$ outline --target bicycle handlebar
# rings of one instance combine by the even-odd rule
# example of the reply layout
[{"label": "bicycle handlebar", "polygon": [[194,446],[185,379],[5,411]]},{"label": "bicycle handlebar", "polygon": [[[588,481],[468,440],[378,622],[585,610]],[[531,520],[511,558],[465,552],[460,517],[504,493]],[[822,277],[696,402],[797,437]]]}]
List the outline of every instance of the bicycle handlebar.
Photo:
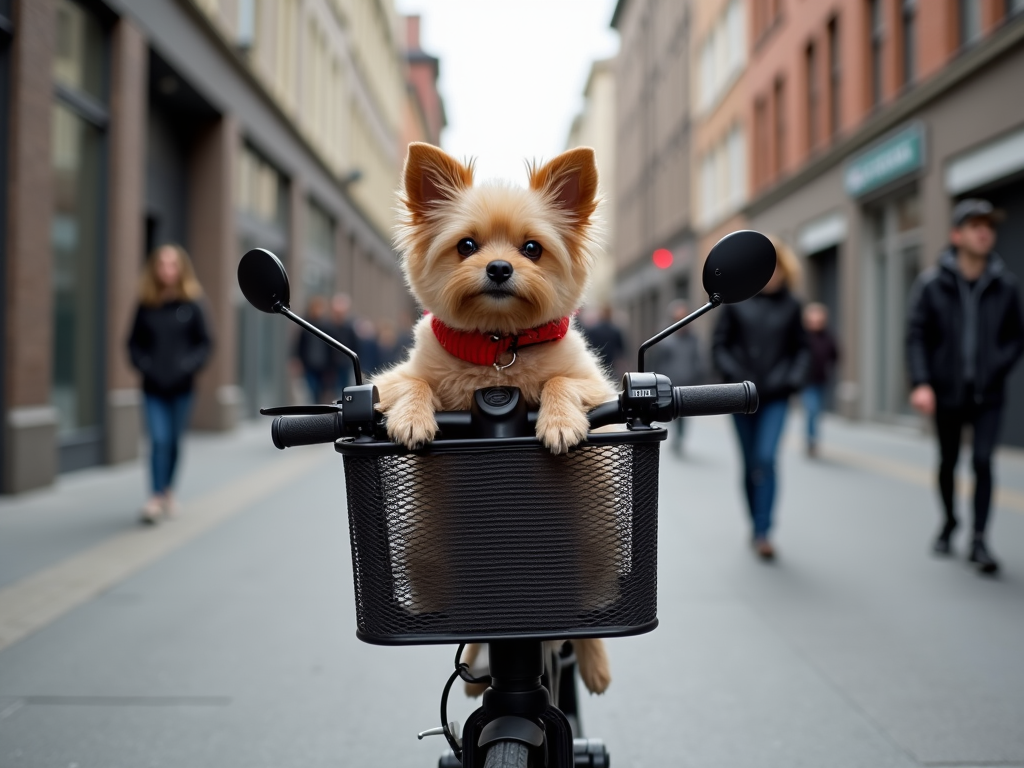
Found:
[{"label": "bicycle handlebar", "polygon": [[325,414],[298,416],[277,416],[272,423],[271,432],[274,445],[279,449],[308,445],[332,443],[345,435],[341,411]]},{"label": "bicycle handlebar", "polygon": [[756,412],[758,405],[758,397],[756,389],[752,382],[746,381],[739,383],[683,387],[685,386],[673,386],[673,419],[688,416],[699,416],[733,414],[750,414]]},{"label": "bicycle handlebar", "polygon": [[[619,398],[599,405],[588,413],[591,429],[638,419],[648,424],[652,421],[669,421],[681,417],[733,414],[748,414],[757,411],[758,398],[755,386],[750,382],[728,384],[659,388],[659,392],[669,396],[660,398],[642,413],[634,413],[624,402],[628,387]],[[350,433],[340,411],[325,414],[275,417],[271,429],[274,445],[280,449],[305,445],[332,443]],[[435,412],[435,417],[441,437],[448,438],[474,438],[471,411]],[[537,412],[532,410],[526,417],[531,426],[536,423]],[[638,390],[634,390],[629,394],[635,398]]]}]

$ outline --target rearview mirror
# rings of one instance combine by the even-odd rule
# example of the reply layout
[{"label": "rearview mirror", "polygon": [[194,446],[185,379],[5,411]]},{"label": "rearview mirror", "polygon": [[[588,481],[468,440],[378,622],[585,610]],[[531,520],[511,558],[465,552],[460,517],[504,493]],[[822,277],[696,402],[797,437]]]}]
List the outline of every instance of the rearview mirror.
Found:
[{"label": "rearview mirror", "polygon": [[709,297],[708,303],[649,339],[639,347],[637,372],[645,372],[645,354],[649,348],[717,306],[745,301],[760,292],[770,280],[775,270],[777,257],[775,249],[770,240],[758,232],[750,230],[740,230],[723,237],[710,251],[704,265],[702,277],[703,286]]},{"label": "rearview mirror", "polygon": [[721,303],[730,304],[742,302],[759,293],[771,279],[776,266],[776,251],[770,240],[761,233],[750,230],[740,230],[725,236],[712,248],[705,262],[702,277],[703,285],[711,300],[717,295]]},{"label": "rearview mirror", "polygon": [[285,269],[280,260],[270,251],[257,248],[247,252],[239,262],[237,273],[238,284],[245,298],[253,306],[264,313],[280,313],[282,308],[288,308],[290,299],[289,280]]}]

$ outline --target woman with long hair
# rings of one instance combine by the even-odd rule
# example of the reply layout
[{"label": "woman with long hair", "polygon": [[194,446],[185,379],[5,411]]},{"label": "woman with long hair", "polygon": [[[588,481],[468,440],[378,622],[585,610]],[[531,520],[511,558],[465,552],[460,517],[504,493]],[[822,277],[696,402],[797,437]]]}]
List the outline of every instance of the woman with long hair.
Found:
[{"label": "woman with long hair", "polygon": [[756,553],[764,560],[774,559],[775,551],[769,539],[776,493],[776,456],[787,413],[789,397],[803,388],[809,370],[810,356],[802,319],[801,305],[792,293],[799,284],[801,270],[799,261],[793,251],[779,241],[773,240],[777,255],[776,269],[770,281],[758,295],[743,303],[725,305],[720,312],[713,338],[712,356],[716,367],[726,382],[750,380],[757,386],[760,404],[756,414],[734,416],[744,466],[743,485],[752,524],[752,542]]},{"label": "woman with long hair", "polygon": [[132,365],[142,374],[145,416],[151,444],[151,495],[141,510],[141,522],[153,524],[174,511],[172,485],[179,454],[179,442],[190,417],[195,376],[207,360],[211,346],[211,339],[200,301],[203,293],[185,249],[177,245],[167,244],[155,248],[147,259],[140,284],[139,301],[128,345]]}]

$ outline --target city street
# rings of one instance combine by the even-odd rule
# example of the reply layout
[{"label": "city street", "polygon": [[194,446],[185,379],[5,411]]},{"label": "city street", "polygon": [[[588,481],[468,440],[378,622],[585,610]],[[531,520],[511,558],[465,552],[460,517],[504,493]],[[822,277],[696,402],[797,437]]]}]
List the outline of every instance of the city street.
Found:
[{"label": "city street", "polygon": [[[223,768],[434,765],[445,743],[438,737],[417,742],[415,733],[437,725],[439,695],[451,668],[453,647],[382,648],[356,640],[341,459],[327,447],[275,451],[265,421],[226,436],[192,435],[186,445],[179,517],[151,530],[135,522],[145,483],[143,463],[61,475],[53,488],[0,500],[0,768]],[[803,456],[800,412],[792,412],[782,454],[777,533],[778,562],[764,565],[753,557],[740,501],[736,444],[727,418],[688,421],[685,459],[662,452],[659,628],[649,635],[609,641],[614,683],[605,697],[584,697],[582,719],[587,735],[605,739],[615,766],[727,768],[844,768],[1024,766],[1024,453],[1006,450],[997,455],[997,497],[990,542],[1004,569],[998,579],[981,578],[963,560],[967,524],[958,531],[956,559],[938,560],[929,551],[938,522],[929,438],[911,430],[826,420],[821,460]],[[455,688],[450,716],[463,721],[474,705]]]}]

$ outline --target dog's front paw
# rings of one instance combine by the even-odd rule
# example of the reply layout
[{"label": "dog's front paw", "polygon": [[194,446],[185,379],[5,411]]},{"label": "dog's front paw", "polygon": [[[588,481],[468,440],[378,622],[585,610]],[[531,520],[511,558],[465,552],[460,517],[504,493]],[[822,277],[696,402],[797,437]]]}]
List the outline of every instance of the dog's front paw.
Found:
[{"label": "dog's front paw", "polygon": [[583,441],[587,436],[589,429],[589,423],[586,413],[578,409],[547,407],[542,406],[538,415],[536,431],[538,437],[544,445],[554,454],[561,454]]},{"label": "dog's front paw", "polygon": [[429,407],[424,408],[411,406],[403,404],[398,404],[387,413],[387,434],[392,441],[400,444],[411,450],[417,449],[431,442],[437,430],[437,426],[433,410]]}]

